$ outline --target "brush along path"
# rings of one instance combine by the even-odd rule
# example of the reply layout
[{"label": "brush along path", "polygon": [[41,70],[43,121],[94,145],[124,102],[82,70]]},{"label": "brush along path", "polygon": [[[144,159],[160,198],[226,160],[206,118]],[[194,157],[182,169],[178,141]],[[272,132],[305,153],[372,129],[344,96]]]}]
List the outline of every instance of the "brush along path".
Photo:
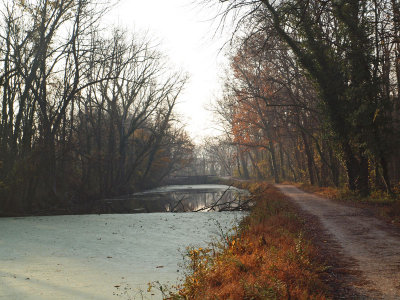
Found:
[{"label": "brush along path", "polygon": [[287,185],[276,185],[285,195],[289,197],[305,211],[318,217],[325,230],[333,237],[343,249],[343,253],[354,259],[357,264],[355,268],[359,270],[367,281],[361,286],[355,287],[363,294],[367,295],[371,298],[396,299],[400,299],[400,235],[398,230],[382,221],[377,219],[369,214],[363,209],[345,206],[327,199],[310,194],[302,191],[293,186]]}]

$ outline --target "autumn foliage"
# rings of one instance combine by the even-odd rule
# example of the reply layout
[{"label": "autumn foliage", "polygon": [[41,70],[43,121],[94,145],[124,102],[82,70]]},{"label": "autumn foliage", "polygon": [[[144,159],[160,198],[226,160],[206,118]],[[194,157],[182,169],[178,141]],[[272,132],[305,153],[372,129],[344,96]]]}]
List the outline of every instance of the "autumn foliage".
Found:
[{"label": "autumn foliage", "polygon": [[327,293],[321,278],[323,267],[315,261],[316,253],[314,248],[304,235],[301,222],[288,203],[285,197],[273,187],[265,183],[257,183],[248,185],[254,197],[255,205],[250,215],[246,217],[234,235],[224,238],[221,244],[215,245],[207,249],[188,249],[188,275],[176,294],[170,295],[170,299],[313,299],[327,299]]},{"label": "autumn foliage", "polygon": [[236,146],[235,176],[245,178],[272,179],[276,182],[285,181],[304,182],[320,186],[346,187],[364,197],[368,196],[378,190],[392,195],[400,177],[399,166],[400,59],[400,21],[400,7],[398,1],[301,1],[297,0],[265,1],[248,1],[236,0],[226,7],[223,13],[225,17],[246,6],[248,13],[237,20],[237,33],[232,40],[229,55],[230,67],[225,74],[223,97],[219,101],[217,111],[221,117],[227,141]]}]

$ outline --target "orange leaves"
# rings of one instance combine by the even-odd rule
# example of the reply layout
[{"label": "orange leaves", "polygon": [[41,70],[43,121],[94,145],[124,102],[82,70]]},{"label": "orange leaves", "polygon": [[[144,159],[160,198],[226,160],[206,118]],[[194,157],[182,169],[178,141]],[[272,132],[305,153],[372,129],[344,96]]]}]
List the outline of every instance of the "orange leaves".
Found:
[{"label": "orange leaves", "polygon": [[262,131],[263,125],[263,120],[260,118],[262,117],[252,106],[248,101],[241,101],[236,104],[235,109],[232,120],[232,130],[234,137],[234,141],[237,143],[247,145],[255,144],[263,135]]},{"label": "orange leaves", "polygon": [[251,183],[247,187],[255,197],[255,206],[249,217],[245,219],[238,231],[232,236],[225,238],[223,242],[225,246],[218,252],[208,249],[190,249],[189,253],[190,263],[190,274],[178,293],[181,299],[285,299],[289,298],[298,299],[325,299],[324,286],[319,277],[321,273],[321,267],[313,262],[314,251],[311,245],[301,234],[301,223],[291,211],[283,195],[274,188],[263,183]]}]

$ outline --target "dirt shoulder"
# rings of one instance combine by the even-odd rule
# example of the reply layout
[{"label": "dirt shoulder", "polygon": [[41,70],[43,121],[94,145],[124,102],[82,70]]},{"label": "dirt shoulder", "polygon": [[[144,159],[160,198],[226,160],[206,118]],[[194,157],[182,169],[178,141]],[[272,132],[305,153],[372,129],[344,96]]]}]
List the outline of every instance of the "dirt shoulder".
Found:
[{"label": "dirt shoulder", "polygon": [[320,197],[302,191],[293,186],[287,185],[275,185],[303,211],[303,217],[315,243],[320,247],[321,258],[330,264],[330,275],[327,279],[334,290],[335,298],[372,299],[400,299],[400,229],[376,218],[366,209],[355,207],[351,207]]}]

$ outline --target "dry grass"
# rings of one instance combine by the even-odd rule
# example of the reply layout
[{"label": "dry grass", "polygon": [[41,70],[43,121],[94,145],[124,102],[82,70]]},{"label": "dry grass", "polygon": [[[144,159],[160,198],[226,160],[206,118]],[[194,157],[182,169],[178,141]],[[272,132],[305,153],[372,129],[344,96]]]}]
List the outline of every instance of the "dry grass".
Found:
[{"label": "dry grass", "polygon": [[372,191],[369,197],[361,197],[356,193],[344,188],[340,189],[331,187],[319,187],[306,184],[295,184],[291,183],[304,191],[319,195],[323,197],[339,201],[345,204],[356,206],[368,209],[376,216],[385,220],[386,221],[400,226],[400,200],[399,196],[400,192],[400,187],[395,187],[393,196],[383,191],[377,190]]},{"label": "dry grass", "polygon": [[289,183],[293,185],[294,185],[303,190],[307,192],[316,194],[322,197],[323,197],[331,199],[338,199],[340,192],[341,194],[341,190],[338,189],[333,187],[321,187],[308,184],[300,183]]},{"label": "dry grass", "polygon": [[283,194],[269,184],[263,183],[240,183],[241,187],[249,189],[253,195],[255,205],[250,214],[232,236],[226,237],[219,244],[215,244],[207,249],[188,249],[187,277],[176,293],[168,295],[170,299],[327,299],[327,290],[321,279],[325,269],[316,260],[316,252],[310,242],[305,238],[302,230],[303,225]]}]

